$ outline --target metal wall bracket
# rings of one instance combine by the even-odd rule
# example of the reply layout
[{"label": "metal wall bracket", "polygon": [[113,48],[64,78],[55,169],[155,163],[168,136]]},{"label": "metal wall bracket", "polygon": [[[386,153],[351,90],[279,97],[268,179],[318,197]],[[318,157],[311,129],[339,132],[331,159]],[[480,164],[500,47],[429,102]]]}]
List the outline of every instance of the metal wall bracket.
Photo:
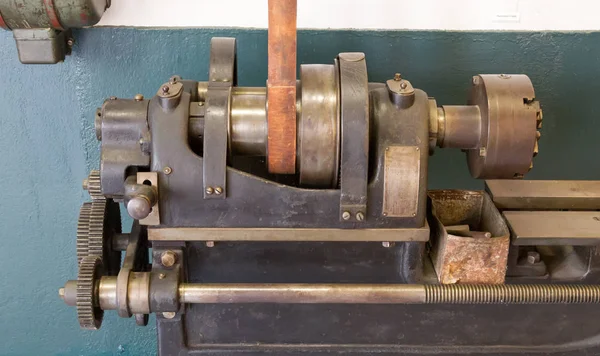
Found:
[{"label": "metal wall bracket", "polygon": [[231,152],[228,141],[230,122],[231,89],[236,81],[236,43],[234,38],[212,38],[211,43],[209,77],[209,81],[207,93],[205,122],[204,129],[203,169],[204,199],[222,199],[226,197],[226,173],[228,152]]},{"label": "metal wall bracket", "polygon": [[159,195],[158,186],[158,174],[155,172],[137,172],[137,184],[145,184],[146,180],[150,182],[152,186],[156,187],[157,203],[153,205],[150,214],[146,218],[139,220],[140,225],[160,225],[160,215],[158,193]]},{"label": "metal wall bracket", "polygon": [[64,61],[66,56],[71,54],[71,48],[74,42],[70,30],[63,31],[50,28],[42,28],[38,29],[17,29],[13,30],[13,34],[16,44],[20,61],[24,64],[55,64]]}]

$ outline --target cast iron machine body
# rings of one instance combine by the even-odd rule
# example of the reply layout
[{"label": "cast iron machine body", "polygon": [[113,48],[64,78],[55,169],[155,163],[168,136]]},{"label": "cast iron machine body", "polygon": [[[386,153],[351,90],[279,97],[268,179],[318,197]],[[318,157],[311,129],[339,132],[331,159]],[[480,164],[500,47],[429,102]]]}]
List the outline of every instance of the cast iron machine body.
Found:
[{"label": "cast iron machine body", "polygon": [[[331,64],[303,64],[295,87],[294,118],[283,123],[271,116],[276,109],[274,88],[237,87],[235,39],[215,37],[212,41],[208,82],[198,82],[173,76],[148,100],[139,95],[132,99],[109,98],[96,113],[96,134],[101,143],[100,171],[93,171],[84,184],[92,199],[81,208],[77,235],[78,279],[67,283],[60,293],[67,304],[76,306],[82,328],[99,328],[104,310],[116,310],[121,317],[135,316],[138,324],[146,325],[149,313],[157,313],[160,352],[165,354],[245,351],[258,352],[396,352],[405,336],[425,345],[428,331],[410,325],[410,318],[425,318],[422,313],[447,311],[438,323],[446,326],[468,315],[471,323],[482,325],[487,314],[471,304],[572,304],[600,302],[600,289],[596,284],[595,239],[591,235],[576,243],[568,238],[555,243],[524,236],[516,227],[518,216],[500,210],[523,209],[549,194],[547,189],[524,202],[514,196],[538,151],[542,114],[530,79],[524,75],[474,75],[467,105],[439,106],[435,100],[397,73],[385,83],[369,83],[364,53],[340,53]],[[436,147],[464,149],[472,177],[488,179],[488,192],[458,191],[427,191],[428,159]],[[568,196],[534,210],[566,210],[585,203]],[[134,221],[131,233],[121,232],[118,202],[122,202]],[[496,334],[493,326],[488,333],[458,335],[462,343],[484,346],[484,335]],[[444,337],[431,351],[453,353]],[[498,309],[494,309],[499,324],[512,322]],[[422,309],[425,303],[458,305]],[[289,320],[311,326],[290,328]],[[296,131],[291,140],[285,127]],[[294,157],[285,154],[293,147]],[[537,245],[551,245],[546,251]]]}]

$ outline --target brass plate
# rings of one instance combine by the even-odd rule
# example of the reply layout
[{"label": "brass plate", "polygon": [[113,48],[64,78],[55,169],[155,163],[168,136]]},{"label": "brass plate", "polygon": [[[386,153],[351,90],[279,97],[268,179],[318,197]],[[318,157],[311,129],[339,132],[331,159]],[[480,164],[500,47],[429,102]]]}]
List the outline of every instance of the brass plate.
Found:
[{"label": "brass plate", "polygon": [[383,206],[382,212],[384,216],[393,217],[412,217],[417,215],[420,173],[420,152],[418,146],[391,146],[386,148],[385,154],[384,171],[384,183]]},{"label": "brass plate", "polygon": [[315,228],[300,229],[286,228],[154,228],[148,229],[148,240],[163,241],[304,241],[325,242],[329,241],[344,242],[374,241],[378,242],[389,241],[429,241],[429,227],[427,224],[421,228],[391,229],[331,229],[325,228],[321,229]]}]

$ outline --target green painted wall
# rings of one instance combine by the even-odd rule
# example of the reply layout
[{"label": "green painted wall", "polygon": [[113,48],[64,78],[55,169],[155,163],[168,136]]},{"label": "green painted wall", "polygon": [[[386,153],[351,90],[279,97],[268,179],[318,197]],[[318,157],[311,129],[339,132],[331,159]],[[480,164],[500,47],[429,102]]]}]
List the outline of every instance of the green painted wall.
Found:
[{"label": "green painted wall", "polygon": [[[138,328],[132,319],[121,319],[109,312],[99,332],[79,331],[74,308],[67,308],[57,297],[57,290],[66,280],[76,276],[75,249],[76,218],[80,204],[87,198],[79,186],[89,169],[98,167],[99,152],[93,129],[93,111],[109,96],[131,97],[138,92],[149,96],[173,74],[200,80],[207,79],[209,39],[214,36],[234,36],[238,38],[239,80],[241,85],[264,85],[267,74],[266,31],[203,29],[177,30],[145,30],[102,28],[76,32],[77,41],[73,55],[63,64],[52,66],[24,66],[19,63],[11,32],[0,32],[0,242],[0,265],[4,272],[0,274],[0,354],[127,355],[153,354],[156,347],[154,327]],[[536,179],[600,179],[600,167],[598,163],[600,123],[597,97],[600,92],[600,34],[532,33],[380,32],[325,31],[301,31],[298,42],[299,63],[331,63],[336,54],[343,51],[366,51],[370,81],[383,81],[399,71],[417,87],[424,89],[441,104],[465,103],[471,75],[479,73],[526,73],[531,77],[544,110],[544,123],[541,152],[529,177]],[[430,180],[431,187],[481,188],[481,183],[470,179],[463,153],[438,150],[432,158]]]}]

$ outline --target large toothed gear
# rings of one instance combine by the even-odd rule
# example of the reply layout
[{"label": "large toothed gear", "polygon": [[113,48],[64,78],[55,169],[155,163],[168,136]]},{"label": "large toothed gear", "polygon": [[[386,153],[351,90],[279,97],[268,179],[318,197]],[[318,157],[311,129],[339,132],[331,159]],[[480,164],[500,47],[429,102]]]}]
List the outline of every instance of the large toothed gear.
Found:
[{"label": "large toothed gear", "polygon": [[116,275],[119,270],[121,258],[121,251],[115,251],[112,247],[112,241],[115,235],[121,233],[121,226],[120,213],[118,204],[109,199],[98,199],[84,204],[81,208],[77,231],[77,257],[80,262],[84,256],[96,256],[101,258],[106,269],[107,275]]},{"label": "large toothed gear", "polygon": [[82,258],[89,255],[88,251],[89,235],[89,223],[91,208],[91,203],[86,201],[81,207],[77,225],[76,244],[76,250],[77,260],[79,264],[81,262]]},{"label": "large toothed gear", "polygon": [[80,261],[77,283],[76,305],[78,318],[81,327],[85,329],[96,330],[100,328],[102,322],[104,311],[99,307],[98,296],[98,285],[103,274],[103,266],[101,258],[97,256],[86,256]]},{"label": "large toothed gear", "polygon": [[100,170],[92,170],[89,175],[87,179],[87,190],[90,196],[94,200],[105,199],[102,193],[101,185]]}]

